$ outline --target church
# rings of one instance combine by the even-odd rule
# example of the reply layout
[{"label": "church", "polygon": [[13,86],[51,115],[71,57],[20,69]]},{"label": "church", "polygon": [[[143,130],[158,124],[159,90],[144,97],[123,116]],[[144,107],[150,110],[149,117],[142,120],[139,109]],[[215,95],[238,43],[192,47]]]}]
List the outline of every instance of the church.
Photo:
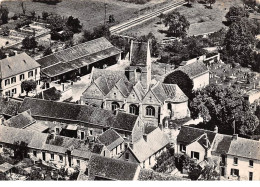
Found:
[{"label": "church", "polygon": [[118,110],[135,115],[139,115],[142,120],[148,125],[158,126],[159,124],[164,125],[165,120],[170,120],[181,119],[189,116],[190,114],[188,107],[188,98],[176,84],[166,84],[152,80],[152,64],[150,46],[149,42],[138,42],[132,41],[131,43],[129,56],[130,66],[125,69],[125,71],[115,71],[104,69],[93,68],[91,74],[91,83],[82,94],[80,102],[84,105],[90,105],[114,111]]}]

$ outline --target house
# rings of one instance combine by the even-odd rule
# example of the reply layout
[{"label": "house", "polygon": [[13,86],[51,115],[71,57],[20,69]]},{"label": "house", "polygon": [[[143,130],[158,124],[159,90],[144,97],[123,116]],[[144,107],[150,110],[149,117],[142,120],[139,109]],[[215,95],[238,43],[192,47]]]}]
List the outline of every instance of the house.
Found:
[{"label": "house", "polygon": [[89,160],[92,153],[101,154],[103,150],[103,145],[96,143],[87,143],[81,140],[77,139],[59,136],[56,136],[52,134],[41,133],[34,131],[23,129],[14,128],[12,127],[0,126],[0,153],[3,152],[3,149],[12,149],[12,145],[16,142],[26,142],[28,149],[28,155],[24,155],[25,157],[29,157],[35,160],[42,160],[45,164],[51,163],[57,167],[77,167],[81,169],[81,170],[85,170],[88,164],[88,160]]},{"label": "house", "polygon": [[175,148],[177,154],[185,154],[197,161],[197,163],[199,163],[211,156],[211,153],[213,142],[217,133],[215,132],[205,130],[186,126],[182,126],[180,131],[177,137],[177,144]]},{"label": "house", "polygon": [[8,57],[4,59],[0,60],[0,95],[3,96],[10,96],[17,97],[24,92],[21,87],[21,84],[23,81],[30,80],[36,81],[39,86],[40,82],[40,64],[38,63],[32,58],[25,53],[21,53],[11,57]]},{"label": "house", "polygon": [[219,169],[221,176],[227,179],[234,178],[234,177],[239,180],[255,180],[260,181],[260,142],[258,141],[242,138],[241,138],[236,135],[231,136],[229,135],[217,134],[214,143],[212,151],[212,156],[218,158],[219,164]]},{"label": "house", "polygon": [[204,160],[211,159],[215,161],[217,165],[220,175],[226,179],[245,180],[260,180],[260,142],[254,140],[242,138],[236,134],[232,135],[226,135],[218,133],[216,127],[214,132],[202,129],[195,128],[186,126],[182,126],[180,131],[177,137],[177,145],[176,152],[179,154],[186,154],[190,157],[194,159],[199,163],[203,162]]},{"label": "house", "polygon": [[205,65],[203,61],[198,61],[182,66],[181,66],[177,68],[173,71],[167,74],[165,77],[170,74],[175,72],[179,70],[187,74],[193,82],[194,86],[193,85],[193,90],[196,90],[201,89],[209,85],[209,70],[206,65]]},{"label": "house", "polygon": [[124,138],[128,141],[135,141],[142,137],[144,127],[144,123],[142,121],[139,116],[134,115],[125,113],[120,111],[111,111],[92,106],[82,105],[70,103],[58,102],[33,98],[25,98],[19,110],[19,113],[30,110],[33,118],[37,120],[47,121],[56,123],[57,127],[55,130],[61,132],[61,127],[66,128],[70,132],[75,134],[75,138],[78,138],[84,140],[96,139],[98,135],[100,135],[111,127],[115,130]]},{"label": "house", "polygon": [[94,154],[93,153],[89,161],[88,172],[87,171],[89,179],[90,180],[111,180],[115,181],[120,180],[126,180],[128,181],[133,180],[137,180],[139,175],[140,170],[140,166],[139,165],[135,163],[127,162],[121,160],[110,158],[105,157]]},{"label": "house", "polygon": [[99,136],[97,140],[102,144],[104,144],[105,148],[103,156],[105,156],[110,157],[110,158],[119,156],[124,150],[124,142],[125,142],[123,138],[114,130],[113,129],[109,129]]},{"label": "house", "polygon": [[256,101],[260,99],[260,89],[252,89],[248,91],[244,94],[245,101],[246,100],[251,104],[252,104]]},{"label": "house", "polygon": [[105,66],[109,66],[115,64],[121,60],[121,51],[111,44],[106,38],[102,37],[97,39],[80,44],[52,54],[44,57],[36,61],[41,65],[42,71],[42,77],[50,81],[54,81],[58,80],[65,81],[74,77],[78,75],[85,75],[91,72],[92,67],[104,68]]},{"label": "house", "polygon": [[133,143],[126,144],[125,152],[118,158],[121,160],[137,163],[139,164],[141,168],[150,168],[154,166],[156,162],[156,157],[157,157],[163,152],[166,150],[166,146],[170,144],[169,139],[167,135],[162,132],[160,128],[156,127],[158,128],[152,127],[154,128],[148,128],[142,138],[137,141]]},{"label": "house", "polygon": [[139,81],[133,85],[126,77],[123,71],[119,71],[103,70],[94,68],[91,74],[91,83],[88,87],[83,93],[81,97],[81,105],[90,105],[114,111],[118,109],[134,115],[139,115],[142,120],[146,123],[150,123],[155,125],[162,124],[165,118],[174,119],[181,119],[189,116],[190,114],[188,107],[188,98],[176,84],[166,84],[159,82],[150,85],[148,89],[143,88],[142,83]]}]

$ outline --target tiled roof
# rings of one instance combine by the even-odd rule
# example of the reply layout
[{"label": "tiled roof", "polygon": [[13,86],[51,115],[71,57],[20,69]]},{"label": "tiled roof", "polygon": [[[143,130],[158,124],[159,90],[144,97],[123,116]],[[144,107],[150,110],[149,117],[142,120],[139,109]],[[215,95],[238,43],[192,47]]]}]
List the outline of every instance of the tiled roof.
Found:
[{"label": "tiled roof", "polygon": [[108,94],[110,90],[107,83],[106,78],[102,76],[98,77],[95,81],[94,79],[94,82],[101,91],[102,91],[103,95],[107,95]]},{"label": "tiled roof", "polygon": [[179,180],[178,181],[188,180],[190,179],[186,179],[181,177],[174,176],[167,174],[156,172],[150,169],[141,169],[139,174],[138,179],[140,181],[167,181],[165,180],[170,181],[175,181]]},{"label": "tiled roof", "polygon": [[57,119],[62,119],[74,121],[80,121],[80,122],[93,124],[106,127],[112,127],[123,130],[132,131],[133,128],[138,118],[138,116],[133,115],[121,112],[119,112],[116,114],[112,111],[101,109],[101,108],[84,105],[80,105],[71,103],[58,102],[38,99],[32,98],[25,98],[18,112],[22,112],[31,109],[31,115],[34,117],[40,116],[43,117]]},{"label": "tiled roof", "polygon": [[45,143],[45,142],[48,135],[49,134],[37,133],[33,131],[30,131],[22,129],[15,128],[3,126],[0,126],[0,142],[9,143],[7,144],[12,144],[19,141],[20,142],[22,141],[28,144],[28,147],[39,149],[42,149]]},{"label": "tiled roof", "polygon": [[233,139],[233,137],[229,135],[218,134],[216,137],[216,140],[213,147],[212,151],[221,154],[225,154],[230,155],[247,158],[250,159],[255,159],[260,160],[260,142],[258,141],[242,138],[238,137],[237,139]]},{"label": "tiled roof", "polygon": [[110,129],[106,131],[98,137],[99,142],[105,145],[110,151],[124,142],[124,140],[115,130],[111,129]]},{"label": "tiled roof", "polygon": [[3,123],[7,126],[17,128],[24,128],[29,125],[35,122],[36,120],[32,117],[28,111],[25,111],[17,115],[12,117]]},{"label": "tiled roof", "polygon": [[144,88],[143,88],[141,83],[139,81],[134,85],[133,90],[134,88],[135,92],[137,95],[140,101],[141,100],[144,98],[146,92],[145,92]]},{"label": "tiled roof", "polygon": [[168,136],[162,132],[159,128],[158,128],[147,134],[147,141],[142,138],[133,144],[133,149],[131,149],[132,152],[139,161],[140,163],[144,161],[150,157],[170,143],[169,140]]},{"label": "tiled roof", "polygon": [[120,79],[124,78],[126,81],[127,79],[124,71],[116,71],[105,69],[101,69],[93,68],[91,74],[91,83],[100,77],[104,77],[106,80],[107,86],[109,90],[110,91],[116,84]]},{"label": "tiled roof", "polygon": [[197,61],[199,62],[193,62],[195,63],[188,64],[184,66],[181,66],[174,70],[175,71],[179,70],[187,74],[191,79],[196,77],[201,74],[205,73],[209,71],[207,67],[202,61]]},{"label": "tiled roof", "polygon": [[40,67],[40,64],[39,64],[32,58],[25,53],[21,53],[11,57],[8,57],[4,59],[0,60],[0,78],[2,79],[6,78],[11,77],[18,74],[23,73],[29,70]]},{"label": "tiled roof", "polygon": [[182,126],[180,131],[177,137],[177,142],[179,142],[183,143],[187,145],[192,143],[200,138],[206,133],[210,144],[212,144],[215,138],[217,133],[210,131],[202,129],[185,126]]},{"label": "tiled roof", "polygon": [[147,61],[147,57],[148,43],[144,42],[132,42],[131,51],[130,50],[131,60],[131,64],[129,65],[134,66],[146,66]]},{"label": "tiled roof", "polygon": [[74,46],[70,48],[52,54],[36,61],[42,65],[42,72],[47,75],[51,77],[66,73],[88,65],[93,63],[107,58],[121,53],[121,51],[112,45],[106,38],[102,37],[79,45]]},{"label": "tiled roof", "polygon": [[19,101],[14,99],[8,99],[7,101],[7,98],[0,97],[0,114],[4,114],[9,116],[13,116],[17,115],[18,110],[22,102],[23,101]]},{"label": "tiled roof", "polygon": [[156,83],[151,89],[152,91],[158,99],[162,102],[166,101],[177,102],[184,102],[188,101],[188,98],[179,87],[177,84],[166,84],[159,82]]},{"label": "tiled roof", "polygon": [[96,176],[97,177],[101,177],[106,179],[115,180],[134,180],[134,179],[139,168],[138,164],[119,160],[100,156],[93,154],[90,159],[89,164],[89,180],[94,180]]}]

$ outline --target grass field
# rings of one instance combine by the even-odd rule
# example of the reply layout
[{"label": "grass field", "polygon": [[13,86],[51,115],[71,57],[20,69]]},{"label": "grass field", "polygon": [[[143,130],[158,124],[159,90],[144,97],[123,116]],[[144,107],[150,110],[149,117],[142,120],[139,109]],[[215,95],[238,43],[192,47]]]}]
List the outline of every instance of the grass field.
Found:
[{"label": "grass field", "polygon": [[[41,15],[43,10],[45,11],[59,14],[63,16],[67,17],[71,15],[80,19],[85,29],[91,29],[94,27],[104,23],[105,11],[105,2],[107,5],[107,20],[109,15],[113,14],[115,18],[116,22],[125,21],[133,17],[139,16],[137,15],[144,10],[149,10],[147,7],[157,6],[171,0],[151,0],[150,2],[143,5],[137,5],[132,3],[128,3],[116,0],[63,0],[59,3],[55,5],[37,2],[33,2],[30,0],[24,1],[27,12],[36,11],[37,15]],[[16,13],[22,13],[21,1],[16,0],[14,1],[6,1],[2,2],[2,6],[7,6],[11,14]]]},{"label": "grass field", "polygon": [[[230,6],[234,5],[241,4],[241,0],[217,0],[217,2],[213,5],[213,9],[207,9],[204,4],[194,3],[191,8],[184,6],[175,9],[187,18],[191,25],[187,35],[199,35],[197,34],[212,32],[220,30],[221,28],[226,26],[221,22],[225,20],[225,16],[228,11]],[[124,32],[123,34],[133,36],[138,36],[147,34],[151,31],[160,41],[167,36],[163,33],[159,32],[159,30],[168,30],[163,24],[159,24],[159,17],[148,22],[130,29]]]}]

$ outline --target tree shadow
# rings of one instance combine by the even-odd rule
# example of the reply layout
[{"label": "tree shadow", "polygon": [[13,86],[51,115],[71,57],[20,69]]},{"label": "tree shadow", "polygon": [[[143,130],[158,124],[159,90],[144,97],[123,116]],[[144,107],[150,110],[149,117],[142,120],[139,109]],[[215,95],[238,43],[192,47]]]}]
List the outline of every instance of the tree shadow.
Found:
[{"label": "tree shadow", "polygon": [[192,8],[192,4],[187,4],[189,3],[182,5],[189,8]]}]

